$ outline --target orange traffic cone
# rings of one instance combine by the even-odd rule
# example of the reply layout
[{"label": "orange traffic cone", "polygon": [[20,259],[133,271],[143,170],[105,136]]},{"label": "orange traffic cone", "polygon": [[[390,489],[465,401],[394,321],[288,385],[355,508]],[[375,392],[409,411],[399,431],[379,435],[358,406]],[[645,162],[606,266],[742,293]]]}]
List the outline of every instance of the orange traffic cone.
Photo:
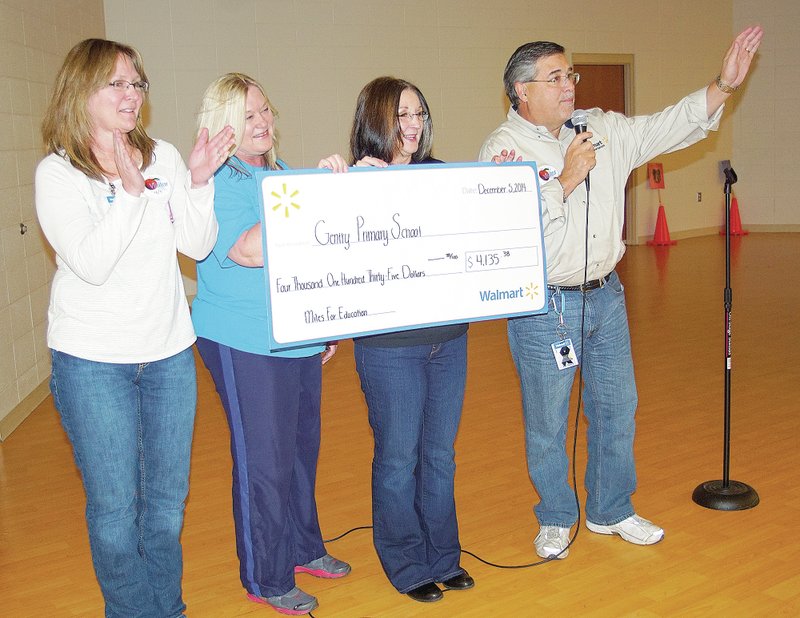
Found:
[{"label": "orange traffic cone", "polygon": [[647,241],[647,245],[655,246],[672,245],[677,244],[677,241],[670,240],[670,236],[666,219],[664,207],[660,203],[658,210],[654,237],[651,241]]},{"label": "orange traffic cone", "polygon": [[[742,236],[750,233],[746,230],[743,231],[738,207],[738,201],[736,197],[732,195],[731,199],[730,216],[730,234],[733,236]],[[725,235],[725,228],[719,231],[721,235]]]}]

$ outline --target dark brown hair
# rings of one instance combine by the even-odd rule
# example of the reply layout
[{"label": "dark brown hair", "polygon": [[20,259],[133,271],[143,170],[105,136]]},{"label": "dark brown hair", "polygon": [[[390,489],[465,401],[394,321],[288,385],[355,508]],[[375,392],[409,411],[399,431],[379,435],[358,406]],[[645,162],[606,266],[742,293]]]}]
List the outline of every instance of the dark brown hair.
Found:
[{"label": "dark brown hair", "polygon": [[418,149],[412,156],[412,160],[416,162],[427,159],[430,155],[433,139],[433,126],[428,105],[420,90],[413,84],[405,80],[386,76],[374,79],[363,88],[358,96],[350,140],[351,165],[366,156],[376,157],[390,163],[402,146],[402,136],[399,121],[397,117],[400,98],[403,91],[410,88],[417,95],[427,117],[424,121]]}]

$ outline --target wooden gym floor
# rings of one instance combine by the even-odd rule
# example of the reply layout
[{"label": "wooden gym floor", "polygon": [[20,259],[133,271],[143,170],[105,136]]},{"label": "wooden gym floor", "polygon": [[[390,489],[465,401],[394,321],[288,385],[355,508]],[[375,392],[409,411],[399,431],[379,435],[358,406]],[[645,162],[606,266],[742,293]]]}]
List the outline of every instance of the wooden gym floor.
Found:
[{"label": "wooden gym floor", "polygon": [[[800,616],[800,492],[797,481],[800,422],[800,368],[798,361],[800,286],[796,283],[800,234],[753,234],[733,240],[732,450],[730,477],[753,485],[762,501],[755,509],[728,513],[698,507],[690,497],[697,484],[722,476],[724,240],[720,237],[689,238],[672,247],[632,247],[618,269],[626,287],[640,400],[636,448],[639,488],[633,499],[638,512],[665,527],[665,541],[649,548],[589,533],[582,524],[569,558],[525,569],[497,569],[464,555],[461,563],[477,580],[473,591],[447,592],[442,602],[420,605],[397,593],[386,580],[373,549],[370,530],[359,530],[327,546],[331,553],[353,564],[351,576],[334,582],[299,575],[298,584],[321,601],[315,617],[636,616]],[[92,570],[83,515],[84,492],[50,397],[0,447],[0,615],[12,617],[102,616],[102,600]],[[531,508],[537,499],[525,467],[519,387],[506,342],[504,320],[471,325],[467,393],[457,447],[456,494],[463,548],[497,564],[516,565],[537,561],[532,542],[538,529]],[[199,363],[200,398],[193,453],[191,486],[183,537],[185,556],[184,597],[191,617],[278,616],[269,609],[246,601],[239,581],[230,505],[230,462],[227,425],[211,379]],[[372,439],[348,340],[324,369],[323,434],[317,492],[323,535],[329,539],[351,528],[370,524],[370,470]],[[585,424],[578,427],[578,480],[581,499]]]}]

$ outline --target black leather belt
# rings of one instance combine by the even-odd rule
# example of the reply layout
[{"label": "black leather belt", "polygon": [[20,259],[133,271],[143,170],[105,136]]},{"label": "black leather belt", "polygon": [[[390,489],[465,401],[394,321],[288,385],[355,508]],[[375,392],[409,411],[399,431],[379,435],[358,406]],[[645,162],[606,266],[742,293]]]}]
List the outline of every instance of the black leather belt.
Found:
[{"label": "black leather belt", "polygon": [[599,279],[589,281],[585,284],[569,286],[561,285],[547,285],[548,289],[554,290],[556,289],[564,291],[590,291],[604,286],[610,280],[610,275],[608,275]]}]

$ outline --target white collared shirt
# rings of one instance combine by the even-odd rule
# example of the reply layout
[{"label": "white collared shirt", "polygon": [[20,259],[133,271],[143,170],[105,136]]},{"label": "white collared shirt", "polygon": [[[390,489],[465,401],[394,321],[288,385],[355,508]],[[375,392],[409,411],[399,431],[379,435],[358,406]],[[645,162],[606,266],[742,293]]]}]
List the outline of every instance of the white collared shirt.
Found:
[{"label": "white collared shirt", "polygon": [[[711,118],[707,117],[706,87],[687,96],[677,103],[656,114],[629,118],[621,114],[594,109],[588,110],[588,130],[592,132],[597,161],[590,175],[589,239],[587,280],[598,279],[612,272],[626,250],[621,236],[624,219],[625,185],[632,170],[661,154],[682,149],[706,137],[710,130],[716,130],[722,113],[722,106]],[[479,153],[479,161],[488,161],[502,150],[513,150],[525,161],[535,161],[538,169],[542,201],[542,224],[544,233],[548,283],[555,285],[580,285],[584,279],[584,251],[586,220],[586,187],[582,182],[564,202],[562,188],[556,177],[562,172],[566,150],[575,137],[574,130],[563,126],[556,140],[546,128],[535,125],[522,118],[512,107],[503,123],[487,137]]]}]

